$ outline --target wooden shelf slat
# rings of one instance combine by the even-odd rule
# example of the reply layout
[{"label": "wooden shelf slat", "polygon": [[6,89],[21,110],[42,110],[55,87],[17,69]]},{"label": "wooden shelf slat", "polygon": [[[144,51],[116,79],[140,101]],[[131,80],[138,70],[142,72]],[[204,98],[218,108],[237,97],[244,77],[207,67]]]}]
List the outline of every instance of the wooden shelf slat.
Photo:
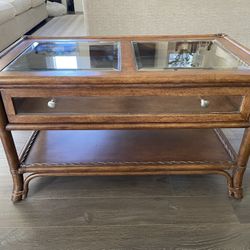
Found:
[{"label": "wooden shelf slat", "polygon": [[166,130],[100,130],[78,131],[41,131],[33,139],[33,144],[26,145],[29,150],[24,151],[22,159],[22,167],[20,171],[27,172],[32,172],[35,170],[42,172],[46,169],[46,171],[67,171],[68,168],[75,171],[84,170],[89,171],[102,171],[105,169],[110,172],[116,168],[124,172],[132,170],[144,171],[158,169],[158,171],[163,170],[167,165],[169,170],[184,170],[188,164],[193,169],[203,169],[209,168],[213,170],[212,165],[216,166],[216,169],[228,169],[234,165],[235,161],[235,154],[232,148],[228,145],[228,141],[223,139],[223,135],[217,133],[212,129],[168,129]]}]

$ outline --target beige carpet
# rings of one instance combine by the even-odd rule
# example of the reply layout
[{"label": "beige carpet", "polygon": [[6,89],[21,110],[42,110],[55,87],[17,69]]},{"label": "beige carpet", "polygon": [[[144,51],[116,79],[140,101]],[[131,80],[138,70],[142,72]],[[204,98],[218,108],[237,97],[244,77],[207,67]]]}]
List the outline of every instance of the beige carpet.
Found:
[{"label": "beige carpet", "polygon": [[84,26],[84,16],[82,15],[63,15],[65,16],[56,17],[43,26],[34,33],[32,34],[35,36],[47,36],[54,37],[67,36],[72,37],[81,36],[85,36],[86,34]]}]

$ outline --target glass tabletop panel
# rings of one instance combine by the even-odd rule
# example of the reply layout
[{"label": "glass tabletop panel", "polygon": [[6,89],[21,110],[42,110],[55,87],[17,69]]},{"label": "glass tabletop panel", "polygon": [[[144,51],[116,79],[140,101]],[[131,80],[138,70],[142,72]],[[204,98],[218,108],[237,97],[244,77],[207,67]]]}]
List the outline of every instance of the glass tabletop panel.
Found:
[{"label": "glass tabletop panel", "polygon": [[3,70],[8,71],[36,71],[59,70],[120,70],[120,46],[119,42],[110,42],[100,41],[96,42],[78,41],[44,41],[40,42],[35,42],[9,65]]},{"label": "glass tabletop panel", "polygon": [[216,41],[197,40],[187,41],[168,41],[138,42],[134,41],[132,42],[134,50],[135,58],[136,62],[137,70],[155,70],[178,69],[250,69],[249,65],[225,49]]}]

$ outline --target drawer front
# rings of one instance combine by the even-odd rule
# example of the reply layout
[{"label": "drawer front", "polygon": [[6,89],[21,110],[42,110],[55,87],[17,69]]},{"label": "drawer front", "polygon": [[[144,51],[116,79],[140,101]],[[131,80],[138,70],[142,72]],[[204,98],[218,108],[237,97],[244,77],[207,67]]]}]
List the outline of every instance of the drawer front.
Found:
[{"label": "drawer front", "polygon": [[180,97],[172,96],[152,96],[134,97],[130,96],[126,97],[121,96],[117,97],[54,97],[49,98],[37,97],[14,97],[12,99],[16,115],[35,115],[39,114],[48,115],[70,115],[74,114],[83,115],[143,115],[147,115],[154,114],[152,115],[183,114],[202,114],[225,113],[236,113],[240,111],[242,100],[242,96],[206,96],[202,97],[192,96],[184,96]]},{"label": "drawer front", "polygon": [[241,95],[211,95],[207,96],[195,95],[188,95],[139,96],[73,96],[69,95],[65,96],[61,95],[51,96],[16,96],[13,94],[4,96],[4,101],[10,123],[58,123],[62,122],[85,123],[120,123],[124,122],[129,123],[143,123],[148,122],[152,123],[159,122],[188,122],[231,121],[242,121],[246,119],[242,114],[242,104],[245,98]]}]

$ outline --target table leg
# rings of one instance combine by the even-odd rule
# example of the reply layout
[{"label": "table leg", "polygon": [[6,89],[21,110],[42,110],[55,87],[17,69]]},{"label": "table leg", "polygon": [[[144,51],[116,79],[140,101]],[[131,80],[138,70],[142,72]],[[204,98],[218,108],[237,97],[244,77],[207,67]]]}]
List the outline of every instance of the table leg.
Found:
[{"label": "table leg", "polygon": [[246,168],[250,153],[250,128],[246,128],[244,133],[239,152],[237,162],[237,167],[234,172],[233,175],[233,184],[234,182],[233,194],[236,199],[241,199],[243,196],[243,191],[242,186],[244,171],[245,173]]},{"label": "table leg", "polygon": [[13,137],[10,131],[6,131],[5,126],[6,128],[7,122],[7,118],[3,105],[2,100],[0,100],[0,135],[1,139],[6,155],[13,181],[12,201],[14,202],[22,200],[23,190],[23,175],[18,173],[18,169],[20,164],[18,156],[14,142]]}]

